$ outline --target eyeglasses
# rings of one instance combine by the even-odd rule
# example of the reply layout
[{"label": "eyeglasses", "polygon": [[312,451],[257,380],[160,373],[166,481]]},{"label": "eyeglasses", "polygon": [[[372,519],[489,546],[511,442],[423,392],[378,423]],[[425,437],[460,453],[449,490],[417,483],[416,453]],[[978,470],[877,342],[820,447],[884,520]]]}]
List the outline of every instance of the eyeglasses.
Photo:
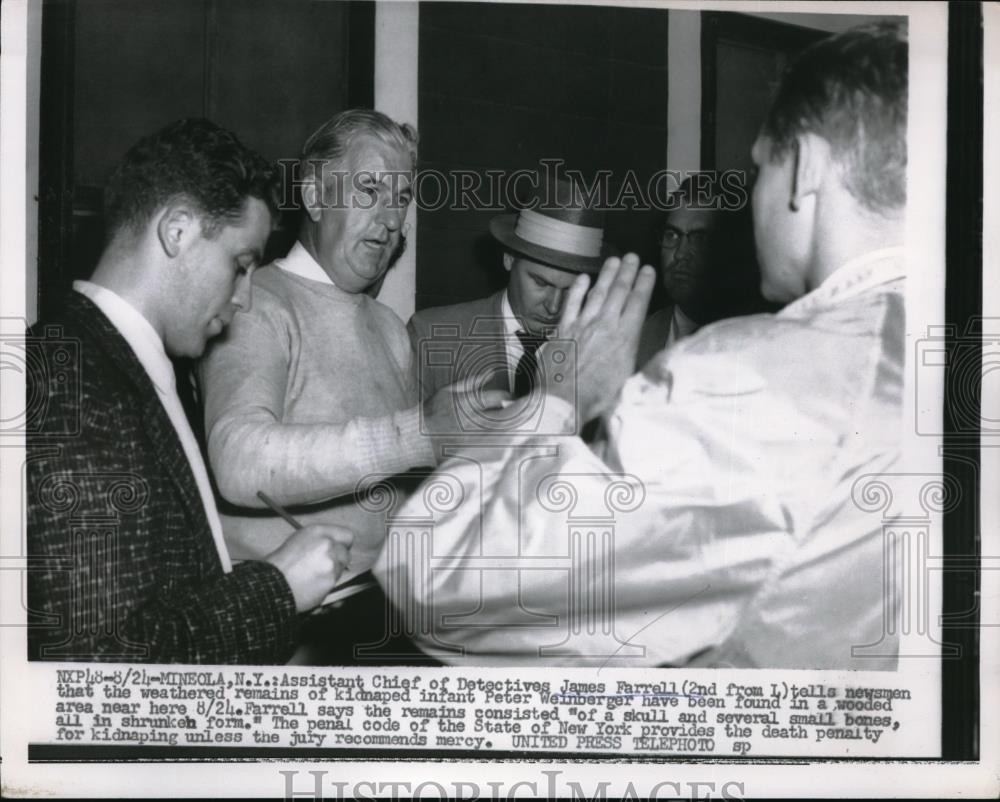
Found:
[{"label": "eyeglasses", "polygon": [[663,234],[661,240],[661,248],[664,249],[674,250],[679,248],[682,241],[686,238],[691,250],[698,252],[706,250],[710,243],[711,239],[709,232],[704,230],[694,230],[686,232],[671,228],[667,228]]}]

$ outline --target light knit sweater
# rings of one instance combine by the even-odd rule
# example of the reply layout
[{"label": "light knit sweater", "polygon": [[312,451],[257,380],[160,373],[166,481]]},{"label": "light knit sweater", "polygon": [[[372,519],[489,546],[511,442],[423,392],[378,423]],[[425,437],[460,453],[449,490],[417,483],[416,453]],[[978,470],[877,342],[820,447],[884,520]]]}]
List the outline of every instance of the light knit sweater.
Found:
[{"label": "light knit sweater", "polygon": [[[287,522],[265,511],[257,493],[260,489],[280,503],[291,507],[302,524],[329,522],[354,530],[351,569],[362,570],[375,560],[385,535],[384,515],[363,509],[352,495],[359,481],[372,474],[391,475],[435,463],[428,439],[421,435],[413,355],[404,324],[389,308],[366,295],[346,293],[330,283],[312,280],[286,271],[277,262],[255,272],[251,310],[236,315],[226,334],[214,344],[200,364],[209,458],[221,497],[245,509],[245,514],[222,516],[225,535],[234,558],[260,557],[277,547],[291,531]],[[287,259],[312,259],[301,245],[296,245]]]}]

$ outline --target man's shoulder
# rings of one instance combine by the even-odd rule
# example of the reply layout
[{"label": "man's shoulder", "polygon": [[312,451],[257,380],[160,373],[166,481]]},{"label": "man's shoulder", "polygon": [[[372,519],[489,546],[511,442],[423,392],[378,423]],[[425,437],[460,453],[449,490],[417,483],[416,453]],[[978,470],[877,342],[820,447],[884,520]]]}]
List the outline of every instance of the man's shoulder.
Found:
[{"label": "man's shoulder", "polygon": [[50,339],[66,336],[91,339],[100,337],[104,334],[117,334],[117,331],[100,309],[87,297],[76,291],[71,291],[60,299],[53,310],[27,328],[26,333],[29,340]]},{"label": "man's shoulder", "polygon": [[410,330],[422,336],[431,336],[433,326],[458,326],[460,336],[466,336],[477,322],[481,321],[487,324],[501,318],[500,303],[502,290],[489,296],[455,304],[432,307],[416,312],[411,318],[409,324]]},{"label": "man's shoulder", "polygon": [[838,392],[846,399],[853,390],[861,391],[867,385],[863,378],[871,369],[873,356],[881,353],[893,362],[902,362],[902,351],[892,343],[903,336],[903,327],[896,324],[883,303],[879,305],[868,298],[859,298],[858,303],[805,310],[790,308],[774,314],[766,313],[728,319],[707,325],[655,357],[646,367],[647,374],[655,378],[673,377],[673,383],[721,394],[743,394],[767,385],[774,392],[804,398]]},{"label": "man's shoulder", "polygon": [[250,312],[256,310],[260,312],[290,308],[294,302],[294,297],[298,289],[293,276],[279,266],[278,262],[272,262],[257,269],[254,273],[252,280],[253,294]]},{"label": "man's shoulder", "polygon": [[26,334],[26,349],[28,353],[27,390],[29,400],[29,437],[32,446],[52,438],[83,443],[79,436],[86,432],[88,442],[99,436],[115,441],[123,436],[126,418],[139,413],[140,397],[145,387],[151,395],[155,393],[148,381],[142,382],[143,369],[126,341],[97,307],[83,296],[69,297],[59,310],[30,327]]},{"label": "man's shoulder", "polygon": [[256,270],[252,278],[252,292],[250,308],[237,312],[223,334],[211,341],[205,355],[228,351],[227,345],[236,341],[284,341],[286,334],[293,327],[293,322],[298,316],[295,309],[302,304],[297,295],[300,290],[292,277],[273,262]]},{"label": "man's shoulder", "polygon": [[775,358],[774,348],[781,352],[787,352],[805,344],[810,327],[809,321],[796,318],[784,318],[772,313],[761,313],[726,319],[708,324],[692,334],[679,340],[670,351],[673,355],[679,357],[716,356],[730,358],[735,361],[743,362],[760,360],[769,361]]},{"label": "man's shoulder", "polygon": [[94,304],[78,293],[71,293],[53,314],[40,320],[26,330],[26,347],[29,353],[28,370],[29,379],[44,380],[50,385],[50,393],[70,390],[72,386],[64,380],[72,374],[77,383],[102,384],[108,381],[109,374],[120,375],[130,368],[141,367],[124,337]]}]

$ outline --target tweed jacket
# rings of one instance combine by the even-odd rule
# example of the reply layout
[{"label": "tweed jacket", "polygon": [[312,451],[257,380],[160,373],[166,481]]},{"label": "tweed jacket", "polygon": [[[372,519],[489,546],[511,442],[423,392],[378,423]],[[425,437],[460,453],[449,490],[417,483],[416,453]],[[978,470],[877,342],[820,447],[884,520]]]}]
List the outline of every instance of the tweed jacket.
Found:
[{"label": "tweed jacket", "polygon": [[126,341],[102,312],[85,297],[72,293],[58,322],[37,324],[28,333],[27,397],[34,406],[27,439],[28,551],[31,567],[28,578],[29,652],[32,659],[255,664],[285,662],[294,648],[298,621],[291,589],[278,569],[264,562],[247,562],[224,574],[192,471],[152,382]]},{"label": "tweed jacket", "polygon": [[421,398],[427,399],[440,388],[478,373],[483,373],[488,377],[483,389],[511,390],[507,362],[502,306],[504,289],[490,296],[459,304],[435,307],[419,311],[412,316],[407,327],[414,348]]}]

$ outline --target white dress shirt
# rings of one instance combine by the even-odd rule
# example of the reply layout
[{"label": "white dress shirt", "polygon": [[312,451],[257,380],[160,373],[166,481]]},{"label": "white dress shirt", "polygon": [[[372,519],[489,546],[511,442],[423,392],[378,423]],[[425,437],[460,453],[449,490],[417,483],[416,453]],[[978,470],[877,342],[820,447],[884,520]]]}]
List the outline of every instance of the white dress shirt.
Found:
[{"label": "white dress shirt", "polygon": [[177,394],[173,367],[165,351],[162,340],[148,320],[133,306],[113,291],[88,281],[74,281],[73,289],[88,298],[103,312],[130,346],[152,382],[159,398],[177,434],[194,476],[223,569],[227,573],[232,570],[232,563],[223,538],[222,528],[205,464],[196,440]]},{"label": "white dress shirt", "polygon": [[322,267],[312,256],[300,241],[296,241],[285,258],[275,260],[274,265],[287,272],[306,279],[330,285],[337,286]]}]

